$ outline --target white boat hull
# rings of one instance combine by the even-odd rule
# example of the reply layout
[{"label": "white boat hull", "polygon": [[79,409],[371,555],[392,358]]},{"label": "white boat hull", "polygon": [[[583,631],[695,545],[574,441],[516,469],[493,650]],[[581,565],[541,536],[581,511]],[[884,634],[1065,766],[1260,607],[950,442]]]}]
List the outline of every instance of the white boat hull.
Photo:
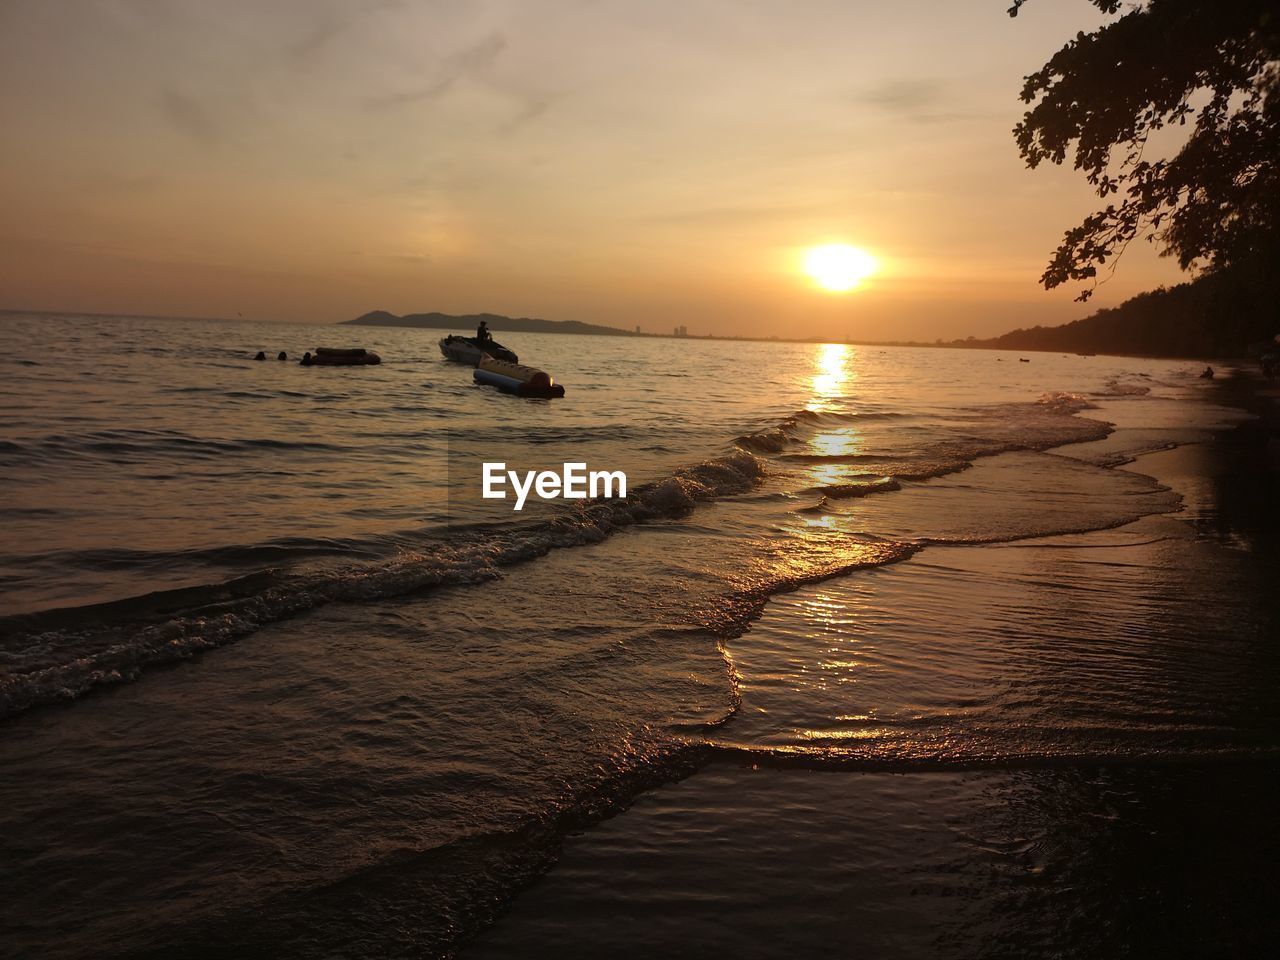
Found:
[{"label": "white boat hull", "polygon": [[516,353],[491,340],[484,349],[477,345],[474,339],[455,335],[440,339],[439,346],[442,353],[449,360],[475,367],[479,364],[482,358],[487,355],[514,363],[519,362]]}]

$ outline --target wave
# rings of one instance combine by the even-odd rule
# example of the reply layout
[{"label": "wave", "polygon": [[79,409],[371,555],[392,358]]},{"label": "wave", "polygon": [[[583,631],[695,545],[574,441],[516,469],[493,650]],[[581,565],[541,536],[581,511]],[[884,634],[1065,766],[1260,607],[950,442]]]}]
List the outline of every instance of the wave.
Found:
[{"label": "wave", "polygon": [[892,477],[876,477],[865,480],[821,485],[806,488],[802,493],[819,495],[820,499],[817,504],[797,509],[802,513],[822,513],[828,510],[831,500],[862,498],[876,493],[893,492],[902,489],[900,481]]},{"label": "wave", "polygon": [[892,477],[878,477],[864,482],[852,482],[827,485],[816,489],[828,497],[837,499],[850,498],[857,498],[880,492],[893,492],[901,489],[901,484]]},{"label": "wave", "polygon": [[593,501],[564,509],[545,519],[502,527],[480,527],[452,539],[401,549],[393,557],[305,572],[268,571],[224,583],[148,595],[104,605],[48,611],[0,618],[0,661],[8,667],[0,678],[0,719],[43,703],[72,699],[97,686],[132,680],[149,666],[186,659],[201,651],[230,643],[273,623],[334,602],[360,602],[381,599],[444,585],[475,583],[498,576],[501,567],[533,559],[556,549],[598,542],[620,529],[649,520],[681,516],[702,502],[749,491],[764,477],[763,462],[743,450],[677,471],[665,479],[639,487],[625,499]]},{"label": "wave", "polygon": [[185,459],[219,460],[238,454],[255,455],[263,452],[298,453],[346,453],[349,449],[340,444],[311,440],[287,440],[271,438],[249,438],[237,439],[196,437],[173,431],[129,430],[106,430],[77,436],[51,434],[24,445],[9,443],[0,448],[0,452],[16,455],[12,459],[45,462],[63,459],[99,459],[105,456],[115,461],[137,461],[178,455]]},{"label": "wave", "polygon": [[[345,539],[314,537],[295,537],[277,538],[257,543],[233,544],[178,550],[147,550],[113,547],[53,551],[13,556],[7,561],[14,566],[42,565],[103,570],[165,569],[181,566],[204,565],[234,568],[259,567],[309,558],[330,556],[371,557],[392,553],[404,538],[384,536],[364,539]],[[0,508],[0,515],[67,517],[69,512],[64,509],[39,511],[35,507],[28,510]]]},{"label": "wave", "polygon": [[809,506],[797,508],[796,512],[808,514],[819,514],[828,512],[829,506],[829,502],[828,498],[824,496],[815,504]]},{"label": "wave", "polygon": [[[826,510],[832,500],[900,490],[902,480],[925,480],[968,468],[976,458],[1014,450],[1039,450],[1107,435],[1110,425],[1076,416],[1090,401],[1075,394],[1045,394],[1038,402],[967,410],[943,424],[944,435],[888,455],[861,453],[780,452],[792,443],[806,442],[807,432],[871,418],[898,419],[891,411],[845,414],[803,410],[762,431],[739,438],[734,450],[722,457],[677,470],[664,479],[634,488],[629,497],[561,507],[538,519],[450,528],[447,538],[434,534],[372,538],[368,542],[293,541],[215,550],[217,562],[256,563],[294,560],[305,555],[329,557],[311,569],[275,569],[221,583],[137,597],[117,603],[0,618],[0,718],[43,703],[72,699],[97,686],[131,680],[151,665],[189,658],[200,651],[232,642],[267,625],[334,602],[366,602],[445,585],[474,583],[497,577],[502,567],[534,559],[556,549],[599,542],[616,531],[645,521],[683,516],[701,503],[749,492],[764,478],[769,455],[782,461],[859,464],[859,474],[811,489],[822,498],[812,511]],[[734,595],[712,619],[718,624],[749,622],[773,593],[863,567],[893,562],[911,555],[920,546],[885,541],[860,547],[849,560],[804,561],[790,579],[758,585],[750,595]],[[106,444],[211,444],[211,452],[227,453],[229,441],[195,441],[147,431],[109,431],[96,434],[91,442]],[[298,448],[283,441],[251,440],[238,443]],[[890,427],[894,438],[918,435]],[[330,451],[330,443],[305,445]]]},{"label": "wave", "polygon": [[870,410],[849,412],[831,411],[818,411],[805,408],[796,412],[790,419],[800,423],[817,424],[847,424],[868,421],[888,420],[909,418],[911,414],[895,411]]},{"label": "wave", "polygon": [[1041,395],[1036,402],[1038,406],[1061,414],[1074,414],[1089,409],[1097,409],[1097,406],[1085,397],[1079,394],[1065,391],[1053,391]]},{"label": "wave", "polygon": [[765,455],[780,453],[789,445],[800,441],[806,428],[826,426],[843,426],[889,420],[910,418],[910,414],[888,411],[842,412],[802,409],[792,414],[776,425],[751,434],[738,437],[734,442],[739,446]]},{"label": "wave", "polygon": [[1156,441],[1129,449],[1091,458],[1087,461],[1098,466],[1112,468],[1134,464],[1139,458],[1150,454],[1174,449],[1182,445],[1182,441],[1174,440]]},{"label": "wave", "polygon": [[163,944],[128,951],[133,960],[207,956],[209,942],[228,955],[258,955],[263,943],[280,943],[282,929],[309,931],[312,942],[356,944],[358,955],[446,957],[494,921],[520,891],[554,864],[565,838],[627,809],[643,793],[694,774],[713,757],[712,751],[697,742],[630,743],[599,761],[589,777],[564,791],[544,812],[481,829],[426,849],[398,848],[328,881],[278,893],[266,900],[227,911],[209,920],[166,931]]},{"label": "wave", "polygon": [[[935,545],[942,546],[977,546],[999,544],[1011,544],[1026,540],[1037,540],[1045,538],[1060,537],[1120,528],[1150,514],[1149,510],[1136,510],[1132,513],[1102,522],[1095,520],[1072,524],[1063,524],[1027,532],[978,536],[935,536],[922,538],[919,542],[921,546]],[[1171,498],[1162,512],[1171,512],[1177,509],[1181,499],[1166,487],[1159,488]]]},{"label": "wave", "polygon": [[[51,434],[18,442],[11,440],[0,441],[0,455],[13,462],[109,461],[141,463],[156,459],[171,463],[175,457],[183,462],[257,457],[263,454],[337,454],[367,458],[393,454],[391,447],[371,453],[351,440],[388,440],[401,450],[407,440],[416,439],[475,445],[503,442],[510,427],[502,426],[456,434],[434,427],[415,432],[366,429],[348,426],[332,432],[330,439],[194,436],[180,431],[135,429],[103,430],[79,434]],[[521,442],[532,445],[575,443],[593,439],[651,441],[653,432],[637,425],[604,423],[588,428],[526,428],[521,434]],[[421,417],[446,416],[446,410],[419,404],[409,407],[389,406],[387,410],[408,410]],[[274,399],[273,395],[238,391],[218,391],[226,398]]]},{"label": "wave", "polygon": [[1091,396],[1100,397],[1125,397],[1144,396],[1149,394],[1151,390],[1150,386],[1143,384],[1123,383],[1117,377],[1105,382],[1103,391],[1094,392]]},{"label": "wave", "polygon": [[747,435],[738,437],[735,442],[739,446],[762,454],[776,454],[784,450],[794,439],[788,432],[785,426],[780,426]]},{"label": "wave", "polygon": [[707,729],[702,736],[660,744],[629,744],[600,763],[592,776],[568,789],[542,813],[485,828],[426,849],[398,848],[323,883],[277,893],[265,901],[229,910],[211,919],[166,932],[166,944],[128,952],[137,959],[204,956],[210,942],[231,953],[254,953],[259,944],[279,940],[281,930],[308,930],[316,942],[336,942],[356,931],[361,954],[382,956],[449,956],[495,921],[521,891],[555,864],[566,839],[628,809],[642,795],[662,785],[681,781],[715,764],[751,769],[908,773],[986,770],[1028,770],[1125,767],[1158,768],[1171,766],[1228,767],[1274,764],[1280,751],[1272,747],[1236,749],[1146,751],[1123,750],[988,753],[957,751],[915,756],[877,754],[873,748],[751,747],[715,740]]},{"label": "wave", "polygon": [[756,746],[711,741],[706,744],[706,758],[734,761],[745,765],[787,769],[829,770],[840,769],[907,773],[916,771],[986,769],[1035,769],[1089,766],[1161,766],[1177,764],[1209,764],[1274,763],[1280,756],[1280,748],[1268,745],[1195,749],[1143,750],[1119,746],[1113,749],[1048,751],[1038,750],[987,752],[960,749],[923,753],[914,752],[886,753],[881,744],[870,744],[860,747]]},{"label": "wave", "polygon": [[[769,429],[737,438],[738,447],[787,462],[863,465],[865,472],[900,479],[928,479],[967,468],[975,459],[1018,450],[1042,451],[1063,445],[1101,439],[1111,433],[1111,424],[1077,415],[1097,406],[1082,395],[1066,392],[1043,393],[1034,403],[1009,403],[959,411],[931,426],[920,424],[889,427],[886,435],[892,439],[893,449],[862,447],[856,450],[831,452],[812,445],[808,449],[794,450],[829,426],[909,419],[909,415],[889,412],[843,414],[802,410]],[[872,436],[869,427],[858,435]]]}]

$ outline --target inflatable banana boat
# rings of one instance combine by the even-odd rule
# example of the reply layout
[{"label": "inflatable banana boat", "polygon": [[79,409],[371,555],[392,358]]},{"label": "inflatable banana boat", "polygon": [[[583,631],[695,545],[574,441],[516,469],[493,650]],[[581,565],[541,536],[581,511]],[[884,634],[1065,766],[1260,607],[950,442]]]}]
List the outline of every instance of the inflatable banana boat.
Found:
[{"label": "inflatable banana boat", "polygon": [[551,376],[542,370],[486,356],[480,360],[473,376],[476,382],[494,386],[506,392],[525,397],[551,398],[564,396],[565,390],[563,386],[556,384]]},{"label": "inflatable banana boat", "polygon": [[379,364],[381,361],[379,356],[362,348],[347,349],[327,348],[317,348],[314,354],[307,352],[300,361],[301,365],[362,365]]}]

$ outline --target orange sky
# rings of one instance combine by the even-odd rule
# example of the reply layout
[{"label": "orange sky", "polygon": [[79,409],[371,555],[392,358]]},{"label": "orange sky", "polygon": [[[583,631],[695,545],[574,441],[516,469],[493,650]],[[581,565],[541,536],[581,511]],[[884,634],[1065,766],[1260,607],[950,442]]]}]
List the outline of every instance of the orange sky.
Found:
[{"label": "orange sky", "polygon": [[[1012,20],[1005,0],[895,3],[746,0],[500,2],[496,0],[231,2],[128,0],[75,3],[20,1],[0,4],[0,209],[0,307],[338,322],[368,310],[506,313],[698,333],[924,339],[997,333],[1014,326],[1063,322],[1180,276],[1173,265],[1137,244],[1088,307],[1073,303],[1074,289],[1045,293],[1035,281],[1062,232],[1093,208],[1087,185],[1069,169],[1023,170],[1009,131],[1020,116],[1019,83],[1071,35],[1098,22],[1085,0],[1033,0]],[[823,292],[797,268],[804,248],[837,240],[863,247],[880,259],[881,272],[848,294]]]}]

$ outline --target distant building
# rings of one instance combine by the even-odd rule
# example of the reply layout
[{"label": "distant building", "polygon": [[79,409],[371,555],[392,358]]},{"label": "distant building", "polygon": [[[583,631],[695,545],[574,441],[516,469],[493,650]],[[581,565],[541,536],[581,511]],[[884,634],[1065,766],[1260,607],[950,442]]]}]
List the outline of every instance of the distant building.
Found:
[{"label": "distant building", "polygon": [[641,328],[639,324],[638,323],[635,327],[635,331],[636,335],[641,333]]},{"label": "distant building", "polygon": [[688,335],[687,326],[681,325],[674,328],[674,337],[687,337]]}]

